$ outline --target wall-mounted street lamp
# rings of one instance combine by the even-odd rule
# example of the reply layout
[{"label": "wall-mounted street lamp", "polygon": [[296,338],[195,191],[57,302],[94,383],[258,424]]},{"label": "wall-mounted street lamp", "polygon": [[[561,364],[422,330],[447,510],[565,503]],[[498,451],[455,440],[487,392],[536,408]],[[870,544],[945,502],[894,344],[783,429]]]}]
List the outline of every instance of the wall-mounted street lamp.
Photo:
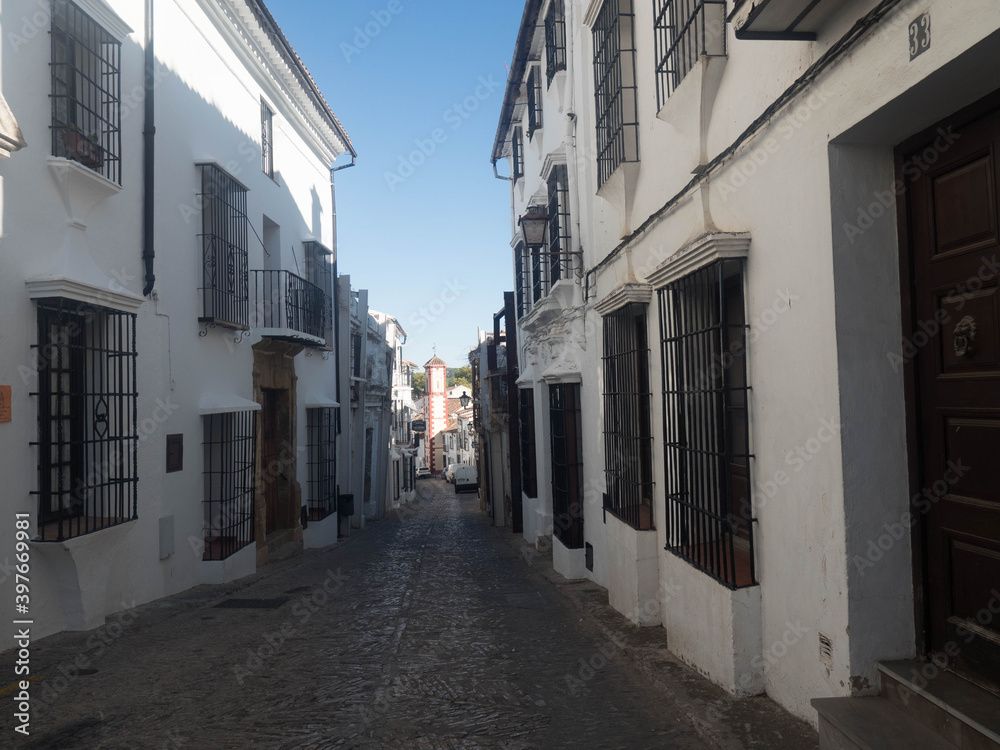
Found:
[{"label": "wall-mounted street lamp", "polygon": [[525,243],[530,247],[537,247],[545,244],[546,231],[548,226],[549,218],[543,206],[529,206],[526,212],[519,220]]},{"label": "wall-mounted street lamp", "polygon": [[472,397],[466,393],[463,393],[459,398],[460,403],[463,409],[468,407],[471,401],[472,401]]},{"label": "wall-mounted street lamp", "polygon": [[[519,220],[525,244],[529,247],[540,247],[545,245],[546,235],[550,218],[543,206],[532,205],[528,207],[526,212]],[[560,256],[564,255],[573,256],[580,256],[582,265],[582,251],[562,250],[560,251],[553,251],[545,254],[553,256],[552,263]],[[577,276],[582,277],[582,267],[577,269]]]}]

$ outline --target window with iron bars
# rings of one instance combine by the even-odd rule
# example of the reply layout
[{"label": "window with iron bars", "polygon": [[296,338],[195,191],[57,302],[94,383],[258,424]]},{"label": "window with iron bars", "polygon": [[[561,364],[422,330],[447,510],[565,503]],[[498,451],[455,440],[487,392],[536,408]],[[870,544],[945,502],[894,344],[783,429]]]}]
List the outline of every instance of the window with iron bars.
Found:
[{"label": "window with iron bars", "polygon": [[570,214],[567,169],[565,165],[558,165],[553,168],[547,184],[549,225],[548,230],[548,253],[549,273],[547,293],[552,286],[561,279],[569,277],[572,265],[571,260],[573,256],[568,254],[571,249],[570,228]]},{"label": "window with iron bars", "polygon": [[658,292],[663,380],[666,523],[667,549],[732,589],[756,584],[751,496],[746,348],[747,334],[743,288],[746,259],[727,259],[716,262],[673,283]]},{"label": "window with iron bars", "polygon": [[136,315],[58,298],[38,301],[38,368],[38,420],[38,458],[38,536],[41,541],[57,541],[77,537],[137,518],[137,454],[139,438],[137,424]]},{"label": "window with iron bars", "polygon": [[654,29],[658,109],[663,107],[667,99],[703,55],[723,57],[726,53],[726,0],[655,0],[654,11]]},{"label": "window with iron bars", "polygon": [[547,250],[542,246],[532,247],[530,251],[531,269],[531,292],[530,299],[531,303],[536,303],[548,294],[549,289],[548,276],[549,256]]},{"label": "window with iron bars", "polygon": [[362,335],[359,333],[353,333],[351,336],[351,361],[352,367],[351,371],[354,378],[361,378],[362,340]]},{"label": "window with iron bars", "polygon": [[527,113],[528,123],[527,136],[530,141],[535,132],[542,128],[542,97],[538,64],[530,64],[529,73],[526,83],[527,95]]},{"label": "window with iron bars", "polygon": [[201,164],[202,235],[203,254],[202,315],[199,322],[239,329],[249,329],[249,301],[247,189],[215,164]]},{"label": "window with iron bars", "polygon": [[526,271],[525,247],[523,243],[518,243],[514,249],[515,275],[515,289],[517,313],[518,320],[528,312],[528,301],[530,294],[529,280]]},{"label": "window with iron bars", "polygon": [[333,347],[333,310],[332,306],[333,292],[333,280],[332,251],[316,241],[309,241],[304,243],[304,251],[306,274],[306,280],[322,291],[323,295],[322,300],[316,299],[322,307],[317,316],[320,321],[320,327],[328,347]]},{"label": "window with iron bars", "polygon": [[312,408],[306,410],[308,446],[307,462],[309,493],[309,521],[322,521],[336,511],[336,414],[334,408]]},{"label": "window with iron bars", "polygon": [[607,490],[605,508],[626,523],[638,530],[653,529],[652,439],[650,421],[650,394],[647,325],[647,305],[632,303],[609,314],[603,318],[604,418],[605,469]]},{"label": "window with iron bars", "polygon": [[635,61],[633,0],[605,0],[593,29],[597,150],[598,186],[602,186],[622,163],[638,161],[638,124]]},{"label": "window with iron bars", "polygon": [[273,125],[273,112],[267,104],[262,99],[261,104],[261,140],[262,170],[269,178],[274,179]]},{"label": "window with iron bars", "polygon": [[537,482],[536,459],[534,400],[534,389],[519,389],[520,420],[522,489],[528,498],[537,498]]},{"label": "window with iron bars", "polygon": [[553,521],[553,533],[568,549],[580,549],[584,547],[583,526],[583,467],[580,384],[562,383],[549,385],[551,446]]},{"label": "window with iron bars", "polygon": [[545,22],[546,71],[547,85],[551,85],[552,80],[557,72],[563,71],[567,69],[566,24],[563,0],[552,0],[546,13]]},{"label": "window with iron bars", "polygon": [[512,138],[512,181],[516,184],[517,180],[524,176],[524,153],[523,132],[522,127],[518,126],[513,129]]},{"label": "window with iron bars", "polygon": [[203,560],[221,560],[227,558],[253,542],[254,524],[255,471],[257,413],[252,410],[203,416],[204,503],[204,543]]},{"label": "window with iron bars", "polygon": [[70,0],[53,0],[51,22],[51,103],[52,113],[51,136],[52,155],[73,160],[120,185],[122,180],[121,159],[121,43]]}]

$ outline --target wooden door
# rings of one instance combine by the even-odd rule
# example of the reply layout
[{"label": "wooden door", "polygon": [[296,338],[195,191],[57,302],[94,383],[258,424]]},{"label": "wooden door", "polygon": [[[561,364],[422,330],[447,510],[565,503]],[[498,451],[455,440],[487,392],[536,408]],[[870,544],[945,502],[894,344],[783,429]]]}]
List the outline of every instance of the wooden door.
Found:
[{"label": "wooden door", "polygon": [[1000,195],[1000,99],[954,118],[898,151],[898,170],[907,187],[906,206],[908,234],[904,273],[910,276],[904,355],[912,360],[911,438],[919,485],[914,490],[913,509],[921,523],[924,540],[922,552],[927,650],[954,670],[994,689],[1000,688],[1000,294],[998,288],[1000,249]]}]

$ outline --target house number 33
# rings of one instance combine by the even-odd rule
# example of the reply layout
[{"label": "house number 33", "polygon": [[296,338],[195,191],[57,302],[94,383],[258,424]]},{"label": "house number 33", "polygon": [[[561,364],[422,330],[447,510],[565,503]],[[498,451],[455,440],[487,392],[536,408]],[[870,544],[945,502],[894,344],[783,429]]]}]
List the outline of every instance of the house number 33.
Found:
[{"label": "house number 33", "polygon": [[931,22],[929,13],[924,13],[912,22],[909,26],[910,60],[911,61],[929,49],[931,45]]}]

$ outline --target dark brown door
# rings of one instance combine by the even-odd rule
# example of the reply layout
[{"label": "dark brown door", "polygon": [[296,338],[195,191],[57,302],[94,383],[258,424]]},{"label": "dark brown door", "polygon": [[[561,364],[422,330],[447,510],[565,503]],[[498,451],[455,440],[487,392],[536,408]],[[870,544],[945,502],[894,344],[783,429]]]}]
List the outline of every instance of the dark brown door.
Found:
[{"label": "dark brown door", "polygon": [[279,401],[280,391],[273,389],[262,389],[263,400],[261,415],[261,476],[266,508],[266,532],[270,533],[278,528],[278,511],[280,499],[280,476]]},{"label": "dark brown door", "polygon": [[905,355],[913,359],[915,447],[920,486],[913,503],[924,533],[923,569],[926,590],[927,646],[933,656],[945,660],[951,668],[995,689],[1000,688],[1000,332],[1000,296],[998,292],[1000,241],[998,185],[1000,181],[1000,110],[980,105],[976,114],[967,113],[941,126],[925,139],[901,150],[899,169],[907,185],[911,301]]}]

